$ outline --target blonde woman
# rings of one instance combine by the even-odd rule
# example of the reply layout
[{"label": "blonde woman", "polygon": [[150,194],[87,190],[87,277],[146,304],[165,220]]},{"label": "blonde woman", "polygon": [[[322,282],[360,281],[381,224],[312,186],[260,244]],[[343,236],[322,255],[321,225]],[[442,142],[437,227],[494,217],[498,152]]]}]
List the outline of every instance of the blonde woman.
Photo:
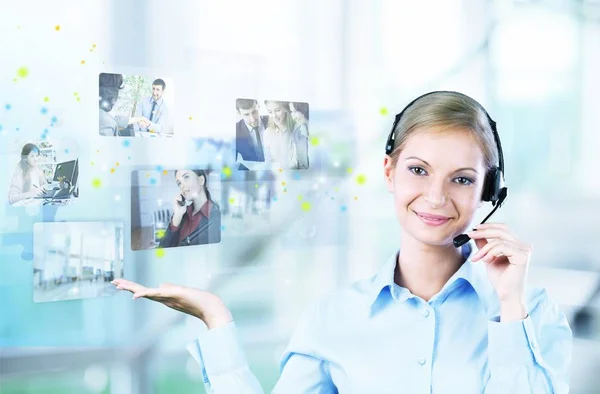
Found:
[{"label": "blonde woman", "polygon": [[293,133],[295,125],[290,113],[290,109],[287,102],[275,101],[265,101],[265,105],[268,113],[268,124],[264,134],[265,157],[265,161],[271,163],[284,169],[294,169],[298,168],[298,163],[296,150]]},{"label": "blonde woman", "polygon": [[22,200],[34,198],[41,196],[44,192],[44,186],[47,182],[41,169],[36,165],[39,157],[40,151],[38,146],[32,143],[28,143],[23,146],[21,153],[21,159],[15,168],[9,189],[8,198],[10,204],[14,204]]},{"label": "blonde woman", "polygon": [[[281,359],[281,376],[273,392],[289,394],[381,393],[504,394],[568,394],[572,347],[572,333],[564,314],[546,290],[526,285],[532,249],[503,223],[478,224],[475,231],[469,231],[479,207],[487,201],[499,206],[507,195],[502,183],[503,158],[495,123],[474,99],[456,92],[432,92],[415,100],[398,115],[387,142],[382,171],[387,189],[394,196],[390,214],[395,213],[401,232],[399,247],[372,277],[335,291],[322,298],[303,315]],[[247,363],[230,311],[218,295],[188,287],[169,285],[154,289],[123,280],[115,280],[117,287],[134,293],[134,298],[145,297],[201,319],[209,327],[187,348],[201,366],[207,393],[263,393],[262,388]]]}]

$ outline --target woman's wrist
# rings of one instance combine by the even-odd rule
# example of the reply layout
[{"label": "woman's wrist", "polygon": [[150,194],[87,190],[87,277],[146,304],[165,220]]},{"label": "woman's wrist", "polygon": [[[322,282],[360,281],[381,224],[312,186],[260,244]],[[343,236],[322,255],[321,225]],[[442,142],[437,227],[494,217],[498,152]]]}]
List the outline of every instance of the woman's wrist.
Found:
[{"label": "woman's wrist", "polygon": [[182,219],[182,215],[180,215],[174,214],[172,219],[171,224],[175,227],[179,227],[179,226],[181,223]]},{"label": "woman's wrist", "polygon": [[233,321],[231,314],[227,314],[229,315],[218,316],[214,316],[210,318],[206,318],[202,319],[205,323],[208,329],[210,330],[218,328],[226,325]]},{"label": "woman's wrist", "polygon": [[500,322],[508,322],[522,320],[529,316],[524,302],[520,300],[506,300],[500,302]]},{"label": "woman's wrist", "polygon": [[198,314],[197,317],[201,319],[206,325],[209,330],[222,327],[234,320],[229,310],[221,301],[219,306],[216,311],[212,311],[209,313]]}]

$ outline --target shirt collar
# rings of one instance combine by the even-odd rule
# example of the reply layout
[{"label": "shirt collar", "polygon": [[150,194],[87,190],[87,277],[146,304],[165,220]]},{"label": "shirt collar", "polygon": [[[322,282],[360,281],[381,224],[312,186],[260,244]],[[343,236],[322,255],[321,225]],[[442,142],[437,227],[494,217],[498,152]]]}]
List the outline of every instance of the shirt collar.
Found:
[{"label": "shirt collar", "polygon": [[[163,101],[162,97],[158,100],[156,100],[157,105],[161,105]],[[153,97],[154,96],[150,96],[150,104],[151,104],[155,101]]]},{"label": "shirt collar", "polygon": [[[244,120],[244,123],[246,126],[249,132],[252,132],[254,129],[251,125],[247,124]],[[258,125],[257,124],[256,129],[260,131],[261,130],[261,126],[262,120],[259,120]]]},{"label": "shirt collar", "polygon": [[[429,301],[439,302],[443,302],[453,290],[465,283],[469,284],[476,292],[487,313],[488,311],[488,301],[493,294],[493,290],[487,278],[485,271],[485,266],[479,263],[473,263],[470,259],[473,249],[471,241],[463,246],[461,250],[465,261],[457,271],[453,274],[440,291]],[[369,314],[373,311],[373,307],[387,296],[398,302],[403,302],[415,296],[408,289],[398,286],[394,281],[394,276],[400,250],[387,260],[387,261],[373,278],[372,282],[367,294],[367,303]]]},{"label": "shirt collar", "polygon": [[[210,219],[210,213],[212,208],[212,204],[210,200],[206,200],[208,201],[200,208],[199,212],[203,215],[208,219]],[[193,216],[194,204],[190,204],[187,208],[187,214],[190,218]]]}]

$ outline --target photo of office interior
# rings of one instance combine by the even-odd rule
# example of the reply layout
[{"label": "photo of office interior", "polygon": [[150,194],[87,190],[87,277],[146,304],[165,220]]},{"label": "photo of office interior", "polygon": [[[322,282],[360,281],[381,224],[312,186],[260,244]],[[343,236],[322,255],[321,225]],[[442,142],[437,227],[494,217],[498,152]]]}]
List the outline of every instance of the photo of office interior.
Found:
[{"label": "photo of office interior", "polygon": [[[384,178],[385,145],[396,116],[411,100],[431,90],[459,90],[480,102],[496,123],[502,143],[508,197],[488,222],[503,223],[532,248],[526,288],[545,288],[573,333],[568,393],[597,394],[600,381],[600,258],[595,246],[600,238],[600,227],[595,219],[600,205],[600,132],[600,2],[593,0],[450,0],[441,2],[409,0],[248,2],[94,0],[59,8],[54,2],[39,2],[34,14],[27,3],[15,2],[0,13],[5,32],[0,73],[10,77],[6,83],[36,104],[44,98],[31,89],[41,67],[56,80],[56,88],[79,92],[89,109],[98,97],[96,89],[86,93],[75,81],[84,81],[95,88],[99,70],[110,75],[99,82],[121,100],[127,73],[120,84],[119,66],[145,68],[148,76],[140,88],[151,89],[158,78],[165,82],[163,102],[172,111],[174,101],[204,104],[183,117],[191,130],[216,132],[226,172],[217,157],[186,156],[174,157],[146,154],[138,139],[104,137],[159,134],[135,129],[141,122],[121,125],[116,116],[137,117],[132,105],[122,110],[117,100],[104,110],[100,93],[100,136],[94,114],[79,128],[98,140],[116,142],[97,153],[92,140],[78,164],[93,162],[103,185],[82,195],[73,207],[89,202],[79,216],[101,220],[123,213],[121,233],[103,223],[81,228],[74,222],[57,231],[58,222],[37,225],[36,254],[42,260],[21,260],[18,247],[0,249],[0,263],[7,274],[0,278],[0,390],[2,394],[57,393],[149,394],[210,393],[203,371],[186,346],[208,331],[201,320],[114,287],[107,280],[120,276],[153,289],[167,283],[208,290],[222,298],[231,312],[247,363],[264,393],[271,393],[281,375],[280,361],[306,311],[325,295],[377,274],[407,236],[399,227],[394,197]],[[267,171],[251,168],[257,161],[240,162],[233,125],[243,120],[233,103],[240,98],[257,100],[260,116],[268,116],[264,99],[309,103],[308,171],[280,168]],[[189,203],[186,174],[195,185],[206,185],[221,217],[220,242],[184,246],[186,237],[172,237],[171,247],[160,246],[177,209],[183,222]],[[223,52],[233,63],[249,64],[248,83],[223,88],[230,67],[214,61],[218,84],[205,77],[201,86],[185,81],[196,77],[189,64],[209,65]],[[17,124],[39,108],[6,110],[0,101],[0,144],[13,138]],[[417,376],[430,376],[436,364],[428,357],[397,352]],[[363,359],[357,354],[355,376],[378,371],[379,359]],[[217,113],[210,105],[222,106],[224,128],[199,120],[198,112]],[[29,77],[18,76],[24,39],[32,58]],[[43,59],[49,53],[74,63],[68,74]],[[416,296],[403,303],[383,290],[385,306],[418,305]],[[32,284],[31,263],[36,302],[19,299],[19,290]],[[28,313],[4,322],[1,310],[16,310],[15,302]],[[472,219],[472,225],[480,223],[493,207],[485,201]],[[26,140],[4,168],[16,170]],[[431,321],[422,302],[413,314],[420,321]],[[77,48],[82,41],[98,47],[84,57]],[[147,139],[170,152],[174,140]],[[438,176],[422,165],[422,183]],[[375,341],[381,331],[371,331],[361,338]],[[78,159],[58,154],[56,164]],[[323,385],[322,393],[337,393],[334,386]],[[0,222],[14,220],[0,211]],[[28,275],[19,275],[17,267],[26,267]],[[550,343],[542,352],[565,343]],[[116,178],[127,171],[127,182]],[[53,105],[61,98],[49,95]],[[413,343],[425,343],[416,334]],[[84,295],[95,299],[74,301]]]},{"label": "photo of office interior", "polygon": [[50,140],[44,138],[37,141],[24,143],[20,150],[19,158],[15,167],[8,190],[8,201],[13,207],[35,205],[66,205],[79,196],[79,185],[78,181],[79,171],[78,159],[66,149],[57,145]]},{"label": "photo of office interior", "polygon": [[122,223],[100,222],[59,222],[53,223],[48,222],[34,224],[33,298],[36,303],[80,299],[114,295],[115,291],[110,284],[113,279],[123,277],[124,270],[123,235],[123,227]]}]

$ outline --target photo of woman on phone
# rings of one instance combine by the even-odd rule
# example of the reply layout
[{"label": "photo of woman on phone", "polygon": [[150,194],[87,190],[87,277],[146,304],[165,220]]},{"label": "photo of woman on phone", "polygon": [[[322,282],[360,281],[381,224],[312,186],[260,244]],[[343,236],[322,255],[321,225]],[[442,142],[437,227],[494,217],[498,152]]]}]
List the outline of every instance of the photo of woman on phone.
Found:
[{"label": "photo of woman on phone", "polygon": [[221,241],[221,214],[219,205],[212,200],[207,184],[207,175],[205,171],[180,169],[175,172],[176,183],[179,188],[179,193],[173,198],[173,215],[164,235],[160,241],[159,248],[217,243]]}]

